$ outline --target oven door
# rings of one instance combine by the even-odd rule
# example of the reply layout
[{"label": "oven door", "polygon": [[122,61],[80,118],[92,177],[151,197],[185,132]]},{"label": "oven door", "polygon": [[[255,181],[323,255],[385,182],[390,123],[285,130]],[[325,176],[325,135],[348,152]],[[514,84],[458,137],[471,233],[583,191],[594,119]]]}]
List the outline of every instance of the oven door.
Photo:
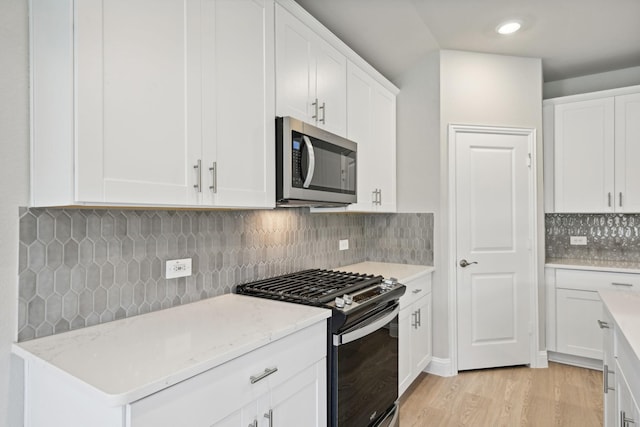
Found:
[{"label": "oven door", "polygon": [[394,304],[380,312],[372,315],[341,333],[333,335],[332,358],[332,427],[342,427],[388,425],[390,420],[397,424],[398,374],[398,304]]}]

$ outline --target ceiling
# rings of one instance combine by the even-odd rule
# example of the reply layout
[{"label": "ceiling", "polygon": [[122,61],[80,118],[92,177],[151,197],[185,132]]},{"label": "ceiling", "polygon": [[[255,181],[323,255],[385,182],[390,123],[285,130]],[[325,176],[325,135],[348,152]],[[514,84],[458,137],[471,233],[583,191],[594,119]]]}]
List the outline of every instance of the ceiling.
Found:
[{"label": "ceiling", "polygon": [[[640,66],[640,0],[295,0],[384,75],[393,80],[428,53],[440,49],[449,49],[542,58],[544,81],[551,81],[631,67]],[[500,36],[494,31],[497,24],[509,19],[523,20],[523,29],[510,36]]]}]

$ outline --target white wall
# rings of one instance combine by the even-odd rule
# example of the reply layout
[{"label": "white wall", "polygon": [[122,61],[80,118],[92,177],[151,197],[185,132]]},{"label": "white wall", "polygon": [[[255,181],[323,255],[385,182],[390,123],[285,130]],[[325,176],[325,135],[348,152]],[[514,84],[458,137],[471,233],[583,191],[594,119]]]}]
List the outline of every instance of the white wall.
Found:
[{"label": "white wall", "polygon": [[[440,63],[440,52],[436,51],[427,55],[404,73],[394,82],[401,89],[397,99],[397,204],[398,212],[434,212],[434,264],[438,265],[441,254],[439,250],[435,249],[442,236],[440,224]],[[448,334],[447,288],[441,277],[440,271],[436,270],[433,276],[433,354],[437,357],[445,358],[448,353]]]},{"label": "white wall", "polygon": [[640,85],[640,66],[623,69],[562,80],[544,83],[543,92],[544,99],[591,92],[624,87],[629,86]]},{"label": "white wall", "polygon": [[439,50],[427,55],[403,74],[394,82],[400,90],[397,101],[397,208],[399,212],[413,213],[418,212],[436,212],[439,206],[439,160],[440,156],[439,131],[440,86],[439,81]]},{"label": "white wall", "polygon": [[14,374],[17,370],[11,368],[10,347],[16,336],[17,308],[18,232],[18,206],[26,206],[29,180],[28,173],[28,41],[27,0],[1,0],[0,5],[0,214],[0,425],[17,426],[21,424],[21,384]]}]

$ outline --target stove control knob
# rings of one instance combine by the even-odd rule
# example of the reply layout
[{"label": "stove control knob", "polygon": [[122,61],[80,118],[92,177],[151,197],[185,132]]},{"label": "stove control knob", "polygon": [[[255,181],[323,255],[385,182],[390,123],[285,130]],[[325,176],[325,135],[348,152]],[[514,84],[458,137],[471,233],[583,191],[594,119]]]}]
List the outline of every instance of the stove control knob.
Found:
[{"label": "stove control knob", "polygon": [[343,298],[337,297],[335,299],[335,307],[338,308],[344,308],[345,304],[345,300]]},{"label": "stove control knob", "polygon": [[343,299],[345,304],[347,305],[351,305],[353,303],[353,299],[351,295],[347,294],[346,294],[341,298]]},{"label": "stove control knob", "polygon": [[392,289],[394,286],[398,284],[398,280],[396,278],[390,277],[392,278],[384,279],[382,282],[382,288],[386,290]]}]

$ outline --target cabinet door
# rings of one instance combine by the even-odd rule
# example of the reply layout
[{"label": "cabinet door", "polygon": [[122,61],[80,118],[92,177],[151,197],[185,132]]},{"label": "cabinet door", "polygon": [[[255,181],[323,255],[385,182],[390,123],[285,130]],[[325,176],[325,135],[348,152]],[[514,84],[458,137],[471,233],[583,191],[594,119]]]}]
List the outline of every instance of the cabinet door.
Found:
[{"label": "cabinet door", "polygon": [[399,396],[401,396],[411,383],[413,379],[412,372],[412,330],[414,327],[415,317],[415,313],[412,306],[410,306],[400,311],[398,324],[399,330],[399,336],[398,343],[399,347],[398,351],[399,365],[399,377],[398,381],[399,389]]},{"label": "cabinet door", "polygon": [[194,167],[199,157],[201,134],[200,0],[168,0],[160,2],[153,0],[89,0],[76,3],[76,163],[76,200],[83,202],[154,204],[194,204],[197,200],[193,186],[197,177]]},{"label": "cabinet door", "polygon": [[612,212],[614,208],[614,98],[599,99],[558,105],[555,110],[555,160],[554,169],[555,211],[576,213],[585,212]]},{"label": "cabinet door", "polygon": [[617,416],[620,424],[614,424],[621,427],[631,427],[640,423],[640,410],[635,400],[623,371],[621,370],[619,365],[617,365],[618,372],[621,372],[616,382],[616,394],[618,407]]},{"label": "cabinet door", "polygon": [[326,388],[326,361],[323,360],[307,368],[284,383],[272,390],[270,401],[262,414],[263,418],[270,418],[269,426],[290,427],[325,427],[327,423]]},{"label": "cabinet door", "polygon": [[603,360],[603,337],[597,321],[602,318],[602,303],[597,292],[557,289],[556,294],[557,326],[557,351],[563,353]]},{"label": "cabinet door", "polygon": [[640,189],[637,185],[640,181],[640,169],[638,165],[640,161],[640,94],[630,94],[632,95],[619,96],[615,98],[615,192],[615,204],[617,212],[640,212]]},{"label": "cabinet door", "polygon": [[231,207],[275,207],[275,141],[274,80],[273,0],[217,0],[205,4],[212,24],[205,29],[205,46],[212,46],[204,51],[205,60],[203,134],[203,204]]},{"label": "cabinet door", "polygon": [[346,57],[339,52],[323,40],[318,37],[315,44],[314,51],[314,55],[316,63],[316,95],[319,105],[319,115],[316,125],[340,136],[345,137],[347,133],[347,114],[346,109],[347,87],[346,83],[347,77],[347,66]]},{"label": "cabinet door", "polygon": [[604,323],[602,324],[603,344],[603,379],[604,409],[604,423],[605,427],[615,427],[617,417],[616,403],[615,382],[617,377],[616,372],[617,369],[614,350],[614,329],[615,325],[612,319],[608,314],[607,310],[603,310],[601,319]]},{"label": "cabinet door", "polygon": [[315,123],[314,114],[315,110],[311,104],[315,99],[315,59],[312,60],[312,44],[313,34],[309,28],[283,8],[276,4],[276,114],[280,116],[290,116],[309,123]]},{"label": "cabinet door", "polygon": [[380,85],[376,83],[373,95],[373,130],[372,134],[374,138],[375,154],[374,164],[377,181],[376,187],[380,189],[377,212],[396,212],[396,97]]},{"label": "cabinet door", "polygon": [[[354,141],[358,144],[358,203],[348,207],[352,211],[379,212],[396,212],[396,140],[395,136],[396,128],[396,100],[394,95],[385,89],[370,76],[350,62],[348,66],[347,103],[348,108],[347,121],[347,138]],[[380,190],[379,196],[374,195],[375,190]]]},{"label": "cabinet door", "polygon": [[415,302],[413,306],[417,316],[418,326],[412,330],[412,369],[415,377],[426,368],[432,358],[431,320],[431,294],[427,294],[419,300]]},{"label": "cabinet door", "polygon": [[348,210],[359,211],[375,211],[373,193],[375,189],[376,155],[373,137],[373,108],[372,110],[374,88],[372,79],[358,67],[349,62],[347,81],[347,138],[357,143],[357,203],[349,206]]}]

